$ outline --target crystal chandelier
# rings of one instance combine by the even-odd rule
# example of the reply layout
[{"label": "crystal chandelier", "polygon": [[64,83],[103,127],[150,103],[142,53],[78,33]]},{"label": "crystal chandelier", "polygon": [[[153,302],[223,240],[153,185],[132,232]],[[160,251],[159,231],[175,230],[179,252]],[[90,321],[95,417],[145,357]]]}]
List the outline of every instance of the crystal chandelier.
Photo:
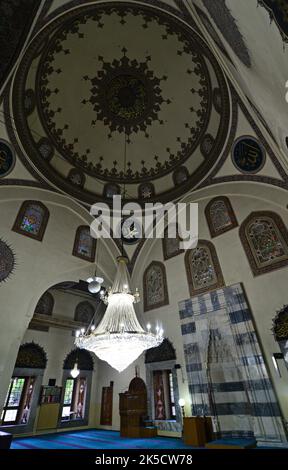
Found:
[{"label": "crystal chandelier", "polygon": [[141,301],[137,288],[134,294],[131,291],[129,285],[129,277],[126,265],[128,260],[123,255],[117,258],[118,263],[118,267],[113,286],[108,291],[101,294],[102,300],[108,305],[104,316],[97,328],[93,325],[86,330],[76,332],[75,346],[94,352],[101,359],[108,363],[119,372],[125,369],[139,357],[142,352],[148,349],[156,347],[162,343],[163,339],[163,329],[156,327],[156,333],[151,333],[151,326],[147,324],[147,330],[145,331],[140,324],[136,315],[133,304]]}]

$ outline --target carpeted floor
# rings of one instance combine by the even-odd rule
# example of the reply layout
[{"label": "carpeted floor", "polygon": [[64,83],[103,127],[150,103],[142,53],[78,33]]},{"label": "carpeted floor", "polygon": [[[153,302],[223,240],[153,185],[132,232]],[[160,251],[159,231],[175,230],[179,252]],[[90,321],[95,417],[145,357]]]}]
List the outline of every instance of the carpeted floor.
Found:
[{"label": "carpeted floor", "polygon": [[42,435],[33,437],[19,438],[13,439],[11,447],[13,449],[100,449],[186,449],[192,448],[185,445],[181,439],[159,437],[147,439],[141,439],[121,438],[119,432],[114,431],[88,430],[87,431],[69,432]]}]

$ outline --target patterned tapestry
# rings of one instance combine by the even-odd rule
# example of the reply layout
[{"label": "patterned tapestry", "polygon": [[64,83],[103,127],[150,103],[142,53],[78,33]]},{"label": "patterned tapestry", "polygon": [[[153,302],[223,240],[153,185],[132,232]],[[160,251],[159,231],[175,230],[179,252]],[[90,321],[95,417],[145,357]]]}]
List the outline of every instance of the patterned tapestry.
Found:
[{"label": "patterned tapestry", "polygon": [[280,410],[264,360],[253,323],[252,315],[247,302],[243,288],[241,284],[237,284],[223,288],[179,302],[179,308],[189,389],[191,398],[191,411],[193,416],[211,415],[213,418],[214,430],[220,437],[249,437],[254,436],[258,440],[281,442],[285,440],[285,434],[282,422]]}]

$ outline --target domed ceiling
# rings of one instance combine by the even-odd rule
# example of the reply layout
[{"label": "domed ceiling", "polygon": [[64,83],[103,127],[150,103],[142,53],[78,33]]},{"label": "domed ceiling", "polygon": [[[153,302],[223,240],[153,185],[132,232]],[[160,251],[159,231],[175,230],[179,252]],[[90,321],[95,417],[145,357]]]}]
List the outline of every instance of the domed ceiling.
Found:
[{"label": "domed ceiling", "polygon": [[65,192],[86,203],[93,203],[100,199],[111,197],[125,186],[127,199],[160,200],[171,200],[197,184],[209,171],[217,159],[225,141],[229,125],[229,97],[224,77],[213,56],[195,32],[177,18],[154,8],[128,3],[107,2],[86,6],[72,10],[57,18],[38,34],[29,47],[18,69],[13,85],[12,108],[17,133],[28,160],[49,181]]}]

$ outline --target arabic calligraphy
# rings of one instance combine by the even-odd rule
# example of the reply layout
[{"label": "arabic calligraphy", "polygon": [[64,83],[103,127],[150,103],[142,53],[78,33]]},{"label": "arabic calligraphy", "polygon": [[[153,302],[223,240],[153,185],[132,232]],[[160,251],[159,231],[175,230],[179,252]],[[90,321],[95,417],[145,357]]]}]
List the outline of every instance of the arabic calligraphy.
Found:
[{"label": "arabic calligraphy", "polygon": [[265,151],[261,145],[254,138],[250,137],[242,137],[236,141],[233,148],[232,156],[233,162],[237,169],[242,172],[247,173],[257,173],[263,166],[265,162]]}]

